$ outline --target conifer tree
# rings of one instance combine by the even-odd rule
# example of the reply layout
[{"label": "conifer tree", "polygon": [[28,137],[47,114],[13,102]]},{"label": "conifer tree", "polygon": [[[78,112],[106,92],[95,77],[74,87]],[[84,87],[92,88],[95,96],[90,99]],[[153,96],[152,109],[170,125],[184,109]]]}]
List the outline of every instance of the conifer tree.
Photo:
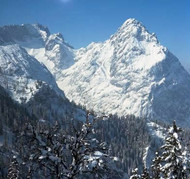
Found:
[{"label": "conifer tree", "polygon": [[155,154],[155,158],[153,159],[153,163],[151,167],[152,171],[152,178],[156,179],[160,179],[161,178],[160,173],[161,175],[161,166],[162,168],[161,163],[161,158],[158,153],[157,151]]},{"label": "conifer tree", "polygon": [[172,128],[170,127],[168,135],[165,140],[165,144],[160,148],[164,150],[162,154],[162,160],[164,163],[164,165],[162,167],[162,171],[164,178],[170,179],[182,179],[186,178],[185,173],[185,171],[183,165],[184,163],[183,158],[182,149],[178,135],[181,130],[181,129],[177,127],[175,122],[174,120]]},{"label": "conifer tree", "polygon": [[148,170],[144,165],[143,170],[143,172],[141,176],[141,179],[149,179],[150,178]]},{"label": "conifer tree", "polygon": [[11,162],[9,167],[8,172],[7,178],[10,179],[18,179],[19,177],[19,164],[18,164],[16,156],[13,156],[12,162]]}]

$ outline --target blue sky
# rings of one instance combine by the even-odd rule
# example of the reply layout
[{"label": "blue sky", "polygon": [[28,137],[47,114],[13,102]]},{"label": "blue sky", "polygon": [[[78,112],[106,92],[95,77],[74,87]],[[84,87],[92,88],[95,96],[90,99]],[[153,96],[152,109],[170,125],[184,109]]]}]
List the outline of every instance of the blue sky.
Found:
[{"label": "blue sky", "polygon": [[106,40],[112,34],[122,25],[125,20],[132,17],[142,22],[150,32],[155,32],[160,42],[172,52],[185,64],[190,64],[190,0],[0,0],[0,26],[8,24],[39,23],[49,27],[50,31],[53,33],[61,32],[63,35],[66,41],[76,48],[84,47],[93,41],[97,42]]}]

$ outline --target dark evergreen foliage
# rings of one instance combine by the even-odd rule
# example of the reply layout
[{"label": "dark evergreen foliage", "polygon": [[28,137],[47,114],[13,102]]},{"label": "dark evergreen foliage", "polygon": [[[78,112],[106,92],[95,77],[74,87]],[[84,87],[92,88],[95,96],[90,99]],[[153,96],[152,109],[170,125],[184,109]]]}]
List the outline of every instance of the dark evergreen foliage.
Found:
[{"label": "dark evergreen foliage", "polygon": [[150,138],[150,134],[147,127],[145,119],[137,118],[133,115],[129,115],[125,117],[121,117],[121,118],[114,115],[115,116],[110,116],[105,120],[100,119],[96,120],[95,124],[96,134],[98,139],[104,141],[106,141],[109,146],[111,156],[116,156],[118,157],[120,162],[118,162],[117,166],[129,174],[134,167],[141,166],[138,171],[142,171],[143,162],[142,157],[143,159],[144,150],[147,146],[149,142]]},{"label": "dark evergreen foliage", "polygon": [[9,166],[10,156],[12,156],[12,152],[14,147],[16,144],[15,142],[20,130],[22,130],[23,125],[29,121],[35,121],[35,116],[30,116],[25,108],[19,104],[13,101],[5,89],[0,86],[0,178],[6,178],[7,174],[7,170]]},{"label": "dark evergreen foliage", "polygon": [[[21,138],[22,148],[24,150],[21,155],[21,158],[30,172],[29,176],[36,176],[39,174],[45,178],[54,177],[58,179],[66,178],[71,179],[77,178],[84,177],[89,175],[98,178],[102,178],[106,176],[113,176],[115,171],[112,158],[108,155],[106,145],[104,142],[100,143],[97,139],[93,137],[92,127],[93,127],[91,123],[85,123],[76,127],[73,123],[69,132],[62,130],[61,126],[57,123],[53,127],[46,124],[47,123],[43,121],[38,123],[36,127],[30,124],[28,125],[22,134]],[[31,173],[31,168],[35,169]]]},{"label": "dark evergreen foliage", "polygon": [[143,168],[143,172],[141,176],[141,179],[150,179],[150,177],[148,169],[144,166]]},{"label": "dark evergreen foliage", "polygon": [[152,178],[156,179],[160,179],[161,177],[161,155],[160,157],[158,152],[155,153],[155,158],[153,159],[151,168],[152,172]]},{"label": "dark evergreen foliage", "polygon": [[[140,178],[145,178],[162,179],[160,178],[169,179],[187,179],[190,177],[189,172],[190,167],[188,164],[189,157],[187,155],[187,148],[183,147],[180,140],[179,134],[182,130],[178,127],[177,128],[176,124],[174,120],[173,125],[173,126],[169,128],[168,133],[168,134],[165,139],[165,143],[161,147],[162,152],[160,157],[157,151],[153,160],[153,165],[152,163],[151,170],[152,176],[149,176],[148,171],[145,167],[143,173]],[[135,173],[134,169],[131,177],[137,176],[137,172]]]},{"label": "dark evergreen foliage", "polygon": [[16,156],[13,156],[12,162],[11,162],[9,167],[8,172],[7,178],[10,179],[19,179],[19,164],[16,158]]},{"label": "dark evergreen foliage", "polygon": [[179,179],[184,179],[187,177],[185,173],[186,173],[184,166],[184,158],[182,148],[179,137],[179,132],[183,131],[178,127],[177,128],[176,124],[174,120],[173,125],[169,130],[168,135],[165,140],[165,144],[160,148],[163,149],[162,156],[162,160],[164,163],[162,167],[162,172],[164,177],[167,178]]}]

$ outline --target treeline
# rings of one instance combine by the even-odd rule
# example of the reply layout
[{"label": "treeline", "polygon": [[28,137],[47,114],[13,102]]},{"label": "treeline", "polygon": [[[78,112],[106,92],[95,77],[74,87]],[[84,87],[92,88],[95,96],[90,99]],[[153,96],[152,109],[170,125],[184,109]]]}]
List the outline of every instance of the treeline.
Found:
[{"label": "treeline", "polygon": [[[129,116],[118,118],[120,117],[114,116],[109,116],[109,118],[105,120],[100,119],[96,121],[95,126],[97,127],[95,127],[97,131],[97,138],[107,142],[109,146],[111,155],[116,156],[117,156],[121,162],[117,163],[119,169],[120,168],[127,173],[130,174],[131,170],[136,166],[143,166],[143,157],[145,150],[145,149],[148,145],[151,139],[151,137],[147,126],[147,122],[145,119],[137,118],[132,115],[127,115]],[[140,170],[142,170],[142,167],[140,167]]]},{"label": "treeline", "polygon": [[20,105],[16,102],[14,102],[7,92],[0,86],[0,135],[3,135],[3,133],[6,133],[6,127],[11,128],[11,131],[17,130],[19,127],[17,126],[21,126],[23,122],[27,119],[35,119],[35,116],[29,114],[27,110],[27,109]]},{"label": "treeline", "polygon": [[22,130],[23,124],[27,121],[34,121],[36,120],[35,116],[29,115],[27,109],[12,100],[12,99],[6,91],[0,86],[0,178],[6,178],[7,173],[7,169],[9,165],[12,155],[12,148],[13,150],[16,143],[15,143],[17,136],[18,135],[20,130]]}]

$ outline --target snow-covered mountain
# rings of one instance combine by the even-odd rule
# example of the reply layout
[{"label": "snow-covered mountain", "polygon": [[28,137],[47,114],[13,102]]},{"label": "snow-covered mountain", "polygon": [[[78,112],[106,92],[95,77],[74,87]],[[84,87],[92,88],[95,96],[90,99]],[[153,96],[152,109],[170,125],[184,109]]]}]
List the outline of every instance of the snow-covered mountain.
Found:
[{"label": "snow-covered mountain", "polygon": [[78,119],[84,118],[84,112],[78,107],[68,101],[65,96],[63,91],[58,88],[56,81],[54,77],[44,64],[39,62],[34,56],[29,55],[27,50],[36,49],[40,49],[44,47],[46,40],[48,45],[50,43],[50,35],[48,29],[40,25],[22,25],[20,26],[13,25],[9,26],[0,27],[0,86],[4,87],[13,99],[19,102],[24,104],[28,109],[31,114],[35,114],[37,118],[42,118],[51,119],[55,118],[57,119],[62,119],[66,116],[69,117],[78,116]]},{"label": "snow-covered mountain", "polygon": [[1,85],[5,87],[7,90],[11,92],[13,98],[19,102],[23,101],[23,100],[27,102],[38,90],[40,88],[39,83],[40,81],[44,83],[48,84],[56,91],[61,94],[62,93],[58,88],[54,78],[52,75],[45,66],[41,64],[34,58],[27,53],[25,49],[16,44],[17,45],[14,45],[0,46],[0,68],[1,70],[0,75]]},{"label": "snow-covered mountain", "polygon": [[110,113],[119,115],[134,114],[137,116],[146,117],[153,119],[157,119],[170,122],[175,119],[182,125],[190,124],[190,77],[178,60],[175,56],[159,43],[155,35],[148,32],[144,26],[141,23],[134,19],[128,19],[118,30],[116,33],[103,43],[92,43],[87,47],[75,51],[75,64],[69,68],[62,71],[62,78],[58,80],[58,84],[61,89],[63,89],[66,95],[69,99],[81,104],[98,112]]},{"label": "snow-covered mountain", "polygon": [[60,73],[60,71],[69,67],[74,64],[74,57],[73,48],[68,44],[64,41],[63,37],[60,33],[56,34],[50,34],[48,28],[38,24],[25,24],[23,25],[12,25],[8,26],[0,27],[0,45],[14,44],[18,44],[24,48],[28,53],[29,54],[36,58],[37,60],[45,65],[58,80]]},{"label": "snow-covered mountain", "polygon": [[[13,25],[0,27],[0,91],[2,87],[10,94],[12,98],[21,103],[24,108],[20,111],[27,109],[27,116],[34,116],[38,119],[58,120],[63,123],[72,118],[81,119],[85,119],[85,113],[82,109],[69,101],[73,101],[78,104],[86,106],[87,109],[92,109],[98,113],[125,115],[130,114],[155,120],[161,120],[165,122],[170,122],[175,119],[178,125],[190,127],[190,76],[180,63],[178,59],[166,48],[161,45],[155,35],[148,32],[146,28],[141,23],[134,19],[128,19],[118,30],[117,32],[104,42],[96,43],[92,43],[85,48],[75,49],[64,41],[63,37],[60,33],[56,34],[51,34],[47,28],[38,24]],[[104,137],[110,139],[113,135],[116,136],[114,145],[123,146],[123,142],[119,142],[122,135],[127,140],[125,130],[120,130],[123,125],[128,127],[127,131],[131,132],[131,142],[133,143],[133,136],[137,135],[136,131],[141,127],[139,135],[146,133],[147,138],[140,139],[144,146],[139,150],[144,151],[143,160],[146,165],[149,166],[157,148],[161,144],[164,137],[165,127],[152,121],[140,120],[129,117],[130,122],[123,123],[120,119],[116,120],[109,125],[104,123],[99,126],[110,137]],[[12,121],[8,129],[2,117],[1,122],[6,128],[6,133],[12,133]],[[129,161],[126,154],[119,150],[123,160],[128,159],[123,163],[128,163]],[[0,146],[2,143],[3,139],[0,135]],[[7,119],[6,112],[3,116]],[[18,110],[16,114],[19,120]],[[108,120],[102,120],[103,123]],[[6,100],[3,96],[1,99]],[[20,123],[26,118],[22,116],[23,120]],[[11,120],[16,119],[10,117]],[[5,106],[2,101],[2,106]]]},{"label": "snow-covered mountain", "polygon": [[64,92],[70,101],[86,106],[86,108],[102,113],[108,113],[121,115],[132,114],[142,117],[147,117],[151,119],[156,119],[169,122],[175,119],[182,125],[190,125],[190,76],[183,67],[175,56],[166,48],[161,45],[155,35],[148,32],[146,28],[141,23],[134,19],[128,19],[118,30],[117,32],[104,42],[100,43],[92,43],[87,47],[76,50],[66,43],[61,34],[51,34],[47,28],[40,25],[7,26],[0,28],[0,44],[6,46],[9,44],[17,44],[26,50],[29,55],[32,56],[45,65],[55,78],[58,85]]}]

